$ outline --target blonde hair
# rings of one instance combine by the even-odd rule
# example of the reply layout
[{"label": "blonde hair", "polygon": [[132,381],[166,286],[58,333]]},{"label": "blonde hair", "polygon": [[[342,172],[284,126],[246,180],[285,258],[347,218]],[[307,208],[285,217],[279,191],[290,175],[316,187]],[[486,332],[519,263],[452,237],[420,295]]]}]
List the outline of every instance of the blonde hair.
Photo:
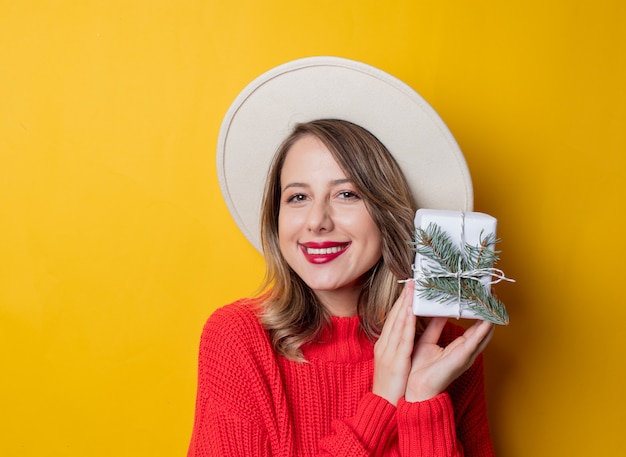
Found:
[{"label": "blonde hair", "polygon": [[261,214],[261,237],[266,263],[266,277],[263,287],[269,290],[262,300],[261,322],[270,333],[275,352],[293,360],[302,360],[301,346],[315,339],[330,317],[312,291],[288,265],[281,253],[278,236],[278,219],[281,197],[280,180],[282,168],[287,154],[293,144],[302,137],[311,135],[323,142],[362,197],[371,216],[382,234],[382,256],[367,274],[367,280],[363,283],[358,306],[362,329],[371,340],[375,340],[379,335],[388,312],[403,287],[397,281],[412,276],[411,266],[414,254],[408,244],[413,238],[413,219],[416,209],[416,204],[402,171],[384,145],[366,129],[344,120],[323,119],[297,125],[276,152],[267,178]]}]

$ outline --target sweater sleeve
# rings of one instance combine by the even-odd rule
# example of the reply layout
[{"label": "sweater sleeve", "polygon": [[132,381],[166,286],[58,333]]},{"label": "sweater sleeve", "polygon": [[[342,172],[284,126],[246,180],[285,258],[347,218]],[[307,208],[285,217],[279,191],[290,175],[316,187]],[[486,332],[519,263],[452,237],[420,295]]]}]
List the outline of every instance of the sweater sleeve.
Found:
[{"label": "sweater sleeve", "polygon": [[494,454],[487,415],[483,369],[484,363],[483,355],[479,355],[473,365],[449,387],[448,391],[453,401],[454,412],[457,424],[456,431],[459,440],[462,444],[467,457],[493,457]]},{"label": "sweater sleeve", "polygon": [[455,457],[464,456],[463,449],[457,439],[455,428],[454,412],[451,400],[447,393],[443,393],[426,401],[411,403],[401,399],[398,405],[399,450],[401,456],[442,457]]},{"label": "sweater sleeve", "polygon": [[332,434],[322,439],[320,445],[320,456],[364,457],[378,455],[388,455],[388,450],[393,448],[397,440],[396,408],[386,400],[372,393],[368,393],[361,400],[354,416],[348,419],[334,421]]},{"label": "sweater sleeve", "polygon": [[188,457],[223,457],[236,456],[267,457],[271,456],[269,434],[259,411],[268,406],[258,404],[259,398],[263,398],[263,380],[259,379],[259,371],[252,370],[253,365],[246,339],[246,334],[249,330],[242,312],[232,312],[232,307],[229,311],[218,310],[209,319],[203,329],[199,349],[198,380],[194,423],[190,445],[188,451]]}]

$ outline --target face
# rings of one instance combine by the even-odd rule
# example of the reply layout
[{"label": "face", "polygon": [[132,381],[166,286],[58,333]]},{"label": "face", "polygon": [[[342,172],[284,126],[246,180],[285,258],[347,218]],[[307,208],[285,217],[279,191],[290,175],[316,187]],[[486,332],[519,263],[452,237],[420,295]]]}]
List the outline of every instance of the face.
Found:
[{"label": "face", "polygon": [[324,144],[314,136],[305,136],[294,143],[287,153],[280,177],[281,199],[278,223],[279,243],[282,254],[290,266],[316,294],[325,306],[332,307],[331,302],[343,304],[337,305],[356,309],[360,283],[365,273],[373,267],[381,257],[381,234],[354,185],[346,176]]}]

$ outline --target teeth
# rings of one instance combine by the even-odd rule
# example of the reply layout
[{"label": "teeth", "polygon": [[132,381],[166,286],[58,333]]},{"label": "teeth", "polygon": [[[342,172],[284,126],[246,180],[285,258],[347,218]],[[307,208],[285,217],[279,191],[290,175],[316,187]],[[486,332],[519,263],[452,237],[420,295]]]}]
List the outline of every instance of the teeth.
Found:
[{"label": "teeth", "polygon": [[334,246],[336,247],[326,248],[317,249],[313,248],[307,248],[307,253],[311,255],[324,255],[336,253],[345,249],[347,247],[345,246]]}]

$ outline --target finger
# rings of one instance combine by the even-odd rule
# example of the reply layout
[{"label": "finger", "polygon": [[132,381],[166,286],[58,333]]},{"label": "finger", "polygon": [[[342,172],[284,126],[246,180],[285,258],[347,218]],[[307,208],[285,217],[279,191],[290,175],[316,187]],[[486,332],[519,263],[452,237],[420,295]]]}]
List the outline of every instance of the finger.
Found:
[{"label": "finger", "polygon": [[495,330],[495,325],[493,324],[489,324],[491,325],[485,326],[489,329],[487,333],[482,339],[477,349],[476,354],[477,355],[483,351],[486,347],[490,341],[492,337]]},{"label": "finger", "polygon": [[408,280],[404,285],[402,290],[394,306],[396,314],[398,315],[401,313],[403,313],[407,306],[409,306],[412,302],[413,293],[414,287],[414,283]]},{"label": "finger", "polygon": [[412,283],[408,283],[404,288],[399,299],[396,320],[392,329],[391,339],[395,345],[394,349],[400,352],[402,355],[407,356],[411,354],[413,348],[416,328],[415,322],[416,318],[412,312],[411,306],[414,287]]},{"label": "finger", "polygon": [[399,335],[404,327],[404,322],[406,315],[407,300],[409,296],[412,296],[412,291],[413,287],[412,283],[406,283],[403,288],[400,294],[389,313],[383,326],[379,340],[381,343],[385,343],[395,335]]},{"label": "finger", "polygon": [[485,339],[489,340],[494,329],[495,325],[487,321],[481,321],[479,320],[466,330],[464,334],[469,344],[479,346]]},{"label": "finger", "polygon": [[478,321],[466,330],[462,337],[459,337],[448,346],[451,351],[457,346],[463,346],[464,348],[463,352],[467,353],[468,361],[468,366],[474,363],[476,358],[486,347],[490,340],[495,328],[494,324],[484,321]]},{"label": "finger", "polygon": [[405,306],[404,310],[405,316],[401,342],[407,356],[410,356],[413,351],[415,342],[416,328],[416,324],[417,318],[413,312],[412,307],[412,301],[414,293],[412,286],[407,293],[407,297],[405,297]]},{"label": "finger", "polygon": [[405,283],[401,292],[391,309],[386,319],[392,321],[396,319],[400,309],[406,306],[406,301],[408,293],[413,287],[410,282]]}]

